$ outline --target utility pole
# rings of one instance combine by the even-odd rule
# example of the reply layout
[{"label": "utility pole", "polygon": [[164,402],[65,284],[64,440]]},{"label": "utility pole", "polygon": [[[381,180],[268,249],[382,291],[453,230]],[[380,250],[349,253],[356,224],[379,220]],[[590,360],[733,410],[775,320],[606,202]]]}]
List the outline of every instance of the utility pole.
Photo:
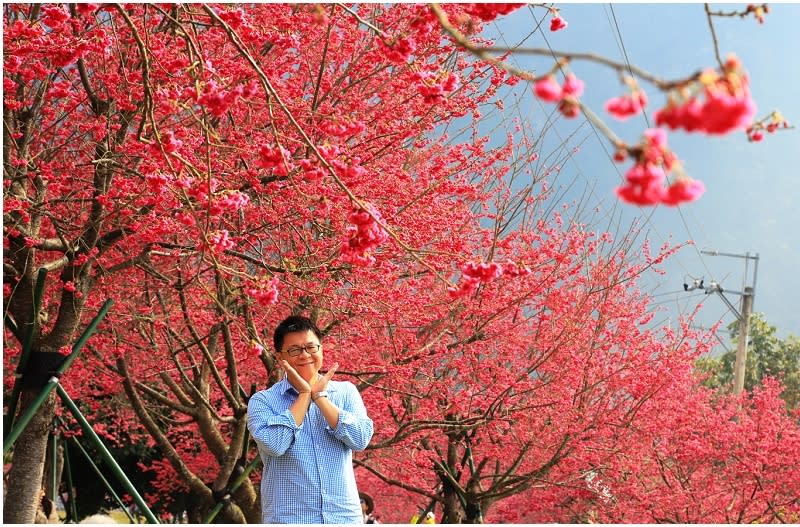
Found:
[{"label": "utility pole", "polygon": [[753,298],[753,289],[750,287],[745,287],[742,297],[742,311],[739,320],[739,329],[735,362],[734,367],[734,384],[733,391],[736,396],[743,391],[745,373],[747,350],[749,331],[749,321],[752,310]]},{"label": "utility pole", "polygon": [[705,294],[718,293],[720,297],[739,321],[739,329],[737,343],[737,349],[734,366],[734,378],[733,393],[737,395],[743,391],[746,365],[747,347],[749,335],[749,323],[753,305],[759,258],[758,254],[752,255],[748,252],[744,255],[702,250],[701,253],[713,256],[720,255],[745,259],[745,281],[747,280],[749,259],[755,260],[754,272],[752,286],[744,286],[743,292],[731,291],[726,292],[742,295],[741,314],[723,293],[723,289],[719,283],[713,280],[706,286],[702,279],[694,279],[692,284],[683,283],[685,292],[697,289],[705,290]]}]

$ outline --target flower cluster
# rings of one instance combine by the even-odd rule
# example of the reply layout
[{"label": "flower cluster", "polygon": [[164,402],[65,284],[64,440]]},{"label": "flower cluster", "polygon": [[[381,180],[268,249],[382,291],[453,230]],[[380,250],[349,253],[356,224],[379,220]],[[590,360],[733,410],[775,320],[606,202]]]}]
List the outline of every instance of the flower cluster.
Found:
[{"label": "flower cluster", "polygon": [[210,214],[215,215],[226,213],[234,213],[246,207],[250,203],[250,198],[248,195],[238,191],[228,191],[221,198],[214,201],[211,205]]},{"label": "flower cluster", "polygon": [[552,16],[550,24],[550,32],[555,32],[567,28],[568,24],[559,14],[558,9],[551,9],[550,12]]},{"label": "flower cluster", "polygon": [[[689,132],[699,131],[712,135],[722,135],[749,125],[756,111],[755,105],[750,95],[748,79],[736,57],[731,55],[723,66],[721,73],[710,69],[703,72],[695,83],[684,87],[677,93],[671,94],[666,107],[656,113],[655,117],[657,125],[665,125],[672,129],[682,128]],[[702,94],[705,99],[702,103],[698,98],[698,94]]]},{"label": "flower cluster", "polygon": [[99,247],[94,247],[87,252],[88,253],[83,253],[77,254],[73,260],[72,265],[77,266],[83,265],[91,259],[95,258],[99,253]]},{"label": "flower cluster", "polygon": [[770,115],[750,125],[746,130],[749,142],[761,142],[764,138],[764,131],[771,134],[781,129],[786,129],[790,128],[789,124],[778,111],[773,111]]},{"label": "flower cluster", "polygon": [[505,15],[525,5],[524,3],[473,3],[465,5],[464,13],[474,16],[485,22],[489,22],[495,19],[499,16]]},{"label": "flower cluster", "polygon": [[212,115],[219,117],[223,116],[234,103],[241,97],[247,98],[253,95],[256,91],[256,87],[255,83],[251,83],[246,86],[238,85],[230,90],[223,90],[214,80],[210,80],[206,84],[203,91],[197,100],[199,104],[207,106]]},{"label": "flower cluster", "polygon": [[431,104],[436,104],[444,101],[446,95],[454,90],[457,86],[459,78],[456,74],[449,72],[443,75],[439,75],[432,73],[417,72],[414,76],[415,84],[424,101]]},{"label": "flower cluster", "polygon": [[254,339],[250,341],[249,349],[252,354],[256,357],[258,357],[264,354],[265,350],[264,346]]},{"label": "flower cluster", "polygon": [[305,158],[299,161],[298,165],[299,165],[303,172],[305,179],[310,182],[319,181],[324,177],[326,173],[324,169],[317,164],[313,160]]},{"label": "flower cluster", "polygon": [[53,29],[59,28],[62,24],[70,19],[70,15],[62,6],[52,5],[44,5],[42,8],[42,20],[47,27]]},{"label": "flower cluster", "polygon": [[514,262],[510,261],[502,265],[496,262],[480,263],[468,262],[460,266],[462,273],[461,281],[458,287],[454,287],[448,288],[448,293],[451,298],[458,298],[468,296],[474,293],[481,283],[488,283],[493,281],[503,275],[510,277],[514,277],[531,274],[531,270],[526,267],[521,267]]},{"label": "flower cluster", "polygon": [[66,291],[72,293],[75,298],[78,299],[83,297],[83,292],[79,291],[76,283],[72,281],[68,281],[64,283],[63,288]]},{"label": "flower cluster", "polygon": [[752,13],[754,17],[755,17],[759,24],[763,24],[765,20],[765,14],[769,14],[769,6],[766,4],[754,5],[756,4],[748,4],[746,9],[744,13],[746,15]]},{"label": "flower cluster", "polygon": [[572,118],[576,117],[580,110],[578,98],[583,94],[584,87],[584,83],[573,74],[569,73],[566,77],[563,85],[560,86],[553,75],[548,75],[536,81],[534,85],[534,94],[545,102],[558,103],[558,109],[565,117]]},{"label": "flower cluster", "polygon": [[290,161],[292,155],[285,149],[278,145],[267,145],[260,148],[259,153],[259,158],[256,164],[259,167],[272,170],[273,174],[277,176],[286,176],[293,167],[293,165]]},{"label": "flower cluster", "polygon": [[219,186],[219,181],[213,178],[196,180],[190,177],[176,179],[176,186],[186,190],[187,194],[198,202],[207,202],[216,191]]},{"label": "flower cluster", "polygon": [[211,233],[208,238],[208,247],[211,252],[216,253],[220,253],[225,251],[234,247],[234,241],[231,239],[227,230],[222,229]]},{"label": "flower cluster", "polygon": [[391,43],[387,43],[382,40],[379,41],[384,51],[384,54],[391,62],[399,64],[407,62],[416,50],[417,46],[416,42],[413,38],[405,37],[399,37]]},{"label": "flower cluster", "polygon": [[362,121],[344,120],[332,121],[334,120],[326,120],[321,123],[319,127],[321,131],[329,135],[340,138],[346,138],[361,133],[366,129],[366,125]]},{"label": "flower cluster", "polygon": [[160,135],[158,142],[152,144],[151,148],[154,153],[160,153],[159,143],[165,152],[169,154],[176,152],[183,144],[182,141],[176,138],[174,132],[170,131],[167,131]]},{"label": "flower cluster", "polygon": [[244,291],[248,296],[252,298],[261,305],[268,306],[276,303],[278,299],[278,287],[279,281],[277,276],[275,276],[270,280],[259,284],[255,287],[248,288]]},{"label": "flower cluster", "polygon": [[375,258],[369,252],[388,240],[388,234],[378,223],[381,219],[380,214],[373,205],[365,203],[366,209],[354,208],[348,215],[348,221],[352,224],[348,229],[349,237],[347,241],[342,244],[341,253],[341,260],[358,266],[369,267],[375,263]]},{"label": "flower cluster", "polygon": [[647,97],[644,91],[634,88],[631,92],[608,100],[605,104],[606,111],[614,117],[623,121],[630,117],[638,114],[643,111],[648,102]]},{"label": "flower cluster", "polygon": [[[662,129],[649,129],[645,131],[643,143],[633,150],[636,154],[636,163],[625,173],[626,183],[616,190],[617,195],[625,202],[642,206],[660,204],[674,206],[684,202],[690,202],[700,197],[705,189],[702,182],[691,179],[680,171],[680,164],[676,156],[667,147],[666,132]],[[669,187],[664,186],[667,174],[674,170],[678,175]],[[621,156],[616,156],[617,161],[625,159]]]},{"label": "flower cluster", "polygon": [[217,11],[218,16],[224,21],[233,29],[238,31],[244,26],[248,26],[249,24],[245,11],[241,8],[227,10],[221,9]]},{"label": "flower cluster", "polygon": [[162,193],[171,179],[171,177],[161,172],[156,173],[148,174],[144,177],[148,187],[153,193],[158,194]]}]

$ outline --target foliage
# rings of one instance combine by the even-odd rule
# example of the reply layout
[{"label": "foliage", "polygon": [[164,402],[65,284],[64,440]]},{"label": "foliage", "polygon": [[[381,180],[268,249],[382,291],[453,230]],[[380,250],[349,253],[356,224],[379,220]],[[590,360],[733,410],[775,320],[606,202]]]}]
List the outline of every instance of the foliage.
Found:
[{"label": "foliage", "polygon": [[[796,409],[800,403],[800,338],[790,334],[785,340],[776,336],[777,328],[769,325],[762,313],[754,313],[750,316],[744,383],[745,389],[751,391],[763,382],[766,377],[773,377],[779,379],[784,387],[781,397],[785,400],[788,407]],[[736,353],[739,336],[739,323],[735,322],[728,326],[731,336],[731,349],[717,357],[705,357],[697,361],[699,370],[708,374],[705,384],[713,388],[723,388],[732,386]]]},{"label": "foliage", "polygon": [[[357,383],[377,428],[373,443],[356,459],[359,481],[375,491],[389,521],[405,522],[418,507],[434,506],[442,522],[573,521],[591,513],[609,521],[697,521],[677,511],[685,487],[698,494],[707,521],[723,520],[726,503],[737,500],[755,472],[742,471],[769,446],[780,463],[797,453],[797,427],[774,405],[778,391],[768,384],[753,410],[734,416],[735,403],[711,401],[692,375],[693,361],[709,347],[708,338],[683,326],[679,332],[651,330],[649,298],[636,289],[636,278],[676,250],[665,246],[652,253],[635,230],[612,237],[549,203],[549,181],[559,170],[551,163],[536,163],[540,148],[526,123],[494,142],[478,130],[487,112],[502,106],[498,92],[519,82],[499,61],[476,60],[441,32],[478,39],[481,24],[517,7],[509,4],[385,5],[209,5],[199,4],[5,5],[4,232],[5,380],[16,365],[29,315],[38,267],[52,272],[33,336],[33,352],[65,350],[106,297],[115,305],[63,382],[83,403],[105,439],[120,446],[131,442],[159,455],[145,465],[153,480],[149,502],[167,508],[179,497],[193,504],[191,522],[201,522],[256,454],[245,429],[247,396],[281,375],[269,350],[270,329],[290,312],[307,312],[323,328],[327,362],[341,364],[336,376]],[[778,488],[797,491],[798,475],[789,466],[770,481],[762,478],[740,518],[775,519],[774,508],[798,509]],[[768,410],[773,428],[759,427],[763,443],[742,442],[717,486],[704,487],[685,475],[707,476],[726,460],[702,459],[730,435]],[[634,158],[639,171],[674,166],[663,132],[650,131],[640,146],[615,145]],[[256,473],[234,492],[219,519],[230,523],[260,521]],[[568,117],[578,109],[576,80],[559,92],[559,108]],[[677,203],[696,196],[696,189],[674,184],[658,200]],[[25,472],[36,456],[16,457],[27,445],[16,445],[12,471]],[[739,64],[728,63],[712,85],[740,78]],[[9,492],[24,496],[20,476],[13,473]],[[691,414],[709,424],[696,434]],[[666,465],[681,473],[672,478],[662,471]],[[693,458],[681,454],[697,442]]]}]

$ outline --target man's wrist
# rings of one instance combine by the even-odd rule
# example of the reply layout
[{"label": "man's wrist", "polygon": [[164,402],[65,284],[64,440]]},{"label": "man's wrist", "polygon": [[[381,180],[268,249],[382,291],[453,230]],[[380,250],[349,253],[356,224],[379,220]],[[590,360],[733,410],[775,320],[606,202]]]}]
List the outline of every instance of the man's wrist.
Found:
[{"label": "man's wrist", "polygon": [[312,401],[315,401],[321,397],[328,397],[328,393],[326,390],[322,390],[322,391],[314,393],[312,393]]}]

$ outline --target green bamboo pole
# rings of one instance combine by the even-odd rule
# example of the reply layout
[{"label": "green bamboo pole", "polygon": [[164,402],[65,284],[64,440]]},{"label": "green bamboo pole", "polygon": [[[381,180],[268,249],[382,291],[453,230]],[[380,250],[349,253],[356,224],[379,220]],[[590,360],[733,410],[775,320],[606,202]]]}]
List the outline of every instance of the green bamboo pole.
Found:
[{"label": "green bamboo pole", "polygon": [[153,514],[136,489],[117,463],[100,438],[83,415],[78,407],[68,394],[64,387],[59,384],[56,389],[61,400],[66,406],[81,426],[86,434],[92,441],[103,459],[107,462],[111,470],[125,489],[130,493],[136,503],[143,512],[149,523],[158,523],[158,519]]},{"label": "green bamboo pole", "polygon": [[88,453],[79,442],[76,437],[72,436],[70,439],[78,448],[84,456],[100,479],[104,484],[115,500],[128,517],[131,523],[138,523],[130,513],[128,508],[114,490],[99,468],[94,462]]},{"label": "green bamboo pole", "polygon": [[67,475],[67,486],[68,500],[70,507],[70,511],[65,510],[73,523],[77,523],[77,513],[75,499],[75,495],[72,477],[70,460],[67,447],[64,451],[65,468]]},{"label": "green bamboo pole", "polygon": [[3,318],[4,326],[11,331],[18,340],[21,341],[23,340],[24,336],[20,334],[19,329],[17,325],[13,319],[9,318],[6,308],[5,302],[3,306],[4,308],[4,313]]},{"label": "green bamboo pole", "polygon": [[31,318],[25,337],[21,353],[16,371],[16,376],[9,402],[8,412],[5,417],[4,429],[7,433],[12,429],[19,399],[21,395],[21,379],[26,369],[31,350],[32,345],[36,330],[46,276],[48,272],[46,268],[40,268],[38,274],[37,281],[34,288]]},{"label": "green bamboo pole", "polygon": [[57,435],[54,430],[52,433],[52,443],[53,447],[52,458],[52,472],[51,476],[52,480],[52,491],[51,500],[55,506],[56,501],[58,481],[57,461],[58,455],[58,439]]},{"label": "green bamboo pole", "polygon": [[103,459],[108,463],[109,467],[120,482],[131,495],[136,503],[143,512],[149,523],[158,524],[159,522],[125,474],[119,466],[74,402],[69,396],[63,386],[57,384],[56,389],[62,401],[68,408],[79,423],[86,434],[92,441]]},{"label": "green bamboo pole", "polygon": [[3,448],[3,453],[6,454],[22,432],[28,425],[52,391],[59,382],[59,378],[67,369],[77,357],[79,352],[94,332],[97,326],[107,313],[113,303],[112,299],[107,299],[97,314],[84,331],[81,336],[72,347],[72,351],[57,370],[31,405],[15,424],[4,439]]},{"label": "green bamboo pole", "polygon": [[[242,473],[236,479],[228,490],[228,494],[235,492],[248,476],[251,471],[255,468],[260,461],[260,457],[255,457],[248,465]],[[205,519],[203,523],[208,524],[214,520],[224,506],[224,503],[218,502]]]}]

